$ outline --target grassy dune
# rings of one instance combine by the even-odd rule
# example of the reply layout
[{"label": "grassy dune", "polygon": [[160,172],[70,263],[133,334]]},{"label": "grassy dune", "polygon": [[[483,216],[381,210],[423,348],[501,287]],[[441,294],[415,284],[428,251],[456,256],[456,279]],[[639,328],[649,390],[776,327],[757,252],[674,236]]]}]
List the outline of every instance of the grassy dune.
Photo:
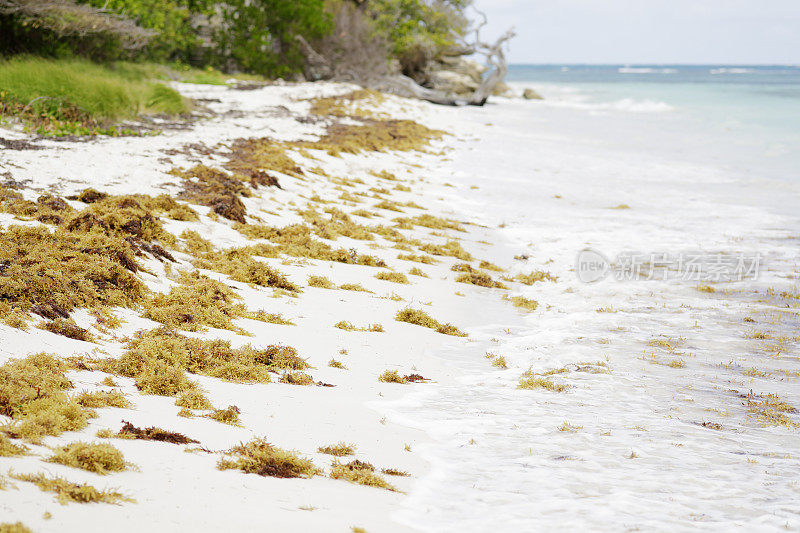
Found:
[{"label": "grassy dune", "polygon": [[175,90],[160,82],[147,79],[139,69],[114,68],[76,59],[56,61],[31,57],[18,57],[0,62],[0,103],[7,112],[24,115],[29,118],[48,118],[58,120],[89,120],[101,123],[138,116],[144,114],[178,114],[188,111],[189,103]]}]

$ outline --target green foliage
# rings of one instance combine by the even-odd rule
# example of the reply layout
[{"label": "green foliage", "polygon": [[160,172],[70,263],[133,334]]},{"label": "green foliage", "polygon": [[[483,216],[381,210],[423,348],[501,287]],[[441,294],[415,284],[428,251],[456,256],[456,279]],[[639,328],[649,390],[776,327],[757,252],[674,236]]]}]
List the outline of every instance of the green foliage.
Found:
[{"label": "green foliage", "polygon": [[465,8],[471,4],[471,0],[371,0],[368,9],[375,21],[379,35],[386,37],[392,45],[394,56],[400,61],[403,72],[408,75],[412,75],[423,67],[426,62],[440,51],[453,45],[456,37],[463,34],[466,30],[468,22],[464,14]]},{"label": "green foliage", "polygon": [[200,35],[193,25],[193,18],[212,15],[216,3],[209,0],[82,0],[95,7],[105,8],[111,11],[124,14],[142,27],[154,30],[156,34],[150,41],[145,51],[147,57],[156,60],[177,60],[190,61],[199,51],[202,43]]},{"label": "green foliage", "polygon": [[215,37],[223,59],[231,58],[244,70],[276,77],[284,76],[301,70],[304,64],[304,57],[294,36],[299,35],[308,40],[320,38],[331,30],[330,15],[324,11],[324,0],[296,0],[289,2],[282,0],[232,0],[228,3],[220,5],[226,27],[221,28]]},{"label": "green foliage", "polygon": [[179,114],[188,111],[188,103],[173,89],[159,82],[136,79],[125,72],[77,59],[57,61],[30,57],[18,57],[0,62],[0,107],[7,113],[17,115],[36,126],[41,134],[60,130],[66,133],[89,134],[100,128],[96,133],[114,134],[123,133],[115,129],[101,128],[110,121],[134,117],[141,114],[154,114],[158,113]]}]

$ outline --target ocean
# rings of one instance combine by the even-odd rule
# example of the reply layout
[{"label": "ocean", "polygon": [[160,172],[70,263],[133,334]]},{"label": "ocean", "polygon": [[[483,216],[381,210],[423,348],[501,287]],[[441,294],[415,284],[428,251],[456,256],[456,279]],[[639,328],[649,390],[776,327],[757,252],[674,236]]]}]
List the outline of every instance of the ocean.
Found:
[{"label": "ocean", "polygon": [[[552,105],[580,108],[596,113],[625,112],[633,114],[649,113],[652,128],[659,131],[664,142],[662,147],[684,157],[721,162],[730,168],[751,176],[800,181],[800,66],[662,65],[511,65],[507,81],[517,86],[530,86],[541,93]],[[641,123],[636,123],[637,132],[641,130]],[[648,141],[657,140],[648,135]]]},{"label": "ocean", "polygon": [[[800,222],[800,69],[787,67],[673,66],[514,66],[508,78],[514,89],[534,88],[545,100],[496,99],[484,107],[444,111],[438,126],[456,135],[446,163],[426,170],[455,186],[444,198],[457,218],[497,230],[495,264],[512,265],[510,274],[544,270],[557,279],[524,287],[521,294],[540,303],[537,310],[513,322],[485,310],[482,329],[469,331],[473,347],[430,354],[463,374],[457,384],[435,385],[383,406],[394,420],[427,432],[432,441],[417,448],[432,468],[410,494],[396,518],[425,532],[546,531],[771,531],[800,528],[797,479],[800,475],[800,419],[794,410],[778,426],[766,423],[756,407],[771,398],[800,406],[798,246]],[[578,275],[578,258],[585,249],[624,265],[625,258],[668,258],[664,277],[644,275],[586,283]],[[708,278],[683,267],[685,258],[697,256],[717,265],[733,259],[759,257],[760,269],[751,279]],[[565,389],[518,390],[517,385],[526,370]],[[504,356],[508,368],[492,367],[481,352]]]}]

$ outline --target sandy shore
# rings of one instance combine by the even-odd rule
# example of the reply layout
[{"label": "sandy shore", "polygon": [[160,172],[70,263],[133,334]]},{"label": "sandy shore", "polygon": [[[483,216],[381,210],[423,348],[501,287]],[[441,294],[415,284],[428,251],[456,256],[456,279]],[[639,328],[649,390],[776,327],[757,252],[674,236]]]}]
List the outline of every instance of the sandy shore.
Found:
[{"label": "sandy shore", "polygon": [[[406,119],[450,133],[418,150],[337,153],[300,147],[288,151],[303,174],[274,172],[282,188],[260,187],[241,199],[250,225],[317,227],[314,240],[386,263],[386,268],[291,256],[253,257],[279,270],[303,290],[296,294],[243,282],[206,267],[200,272],[233,288],[250,312],[278,313],[294,326],[237,317],[239,331],[211,328],[184,336],[229,340],[232,346],[291,345],[309,364],[315,386],[284,384],[275,372],[270,383],[243,383],[190,373],[218,409],[234,404],[241,413],[238,427],[205,418],[202,409],[185,418],[172,397],[142,394],[133,377],[111,376],[135,408],[99,408],[86,428],[28,444],[29,455],[0,458],[10,488],[0,493],[0,522],[23,522],[35,531],[78,531],[94,523],[124,531],[242,530],[313,531],[459,531],[595,530],[790,529],[797,526],[798,426],[798,298],[795,244],[800,223],[789,207],[800,195],[794,185],[749,181],[712,162],[697,164],[616,142],[645,119],[627,114],[623,120],[555,104],[503,100],[481,109],[452,109],[392,98],[344,103],[345,115],[308,120],[314,98],[351,93],[352,86],[309,84],[240,91],[184,84],[180,90],[202,100],[212,114],[186,130],[168,130],[158,136],[69,143],[38,141],[41,150],[3,151],[0,166],[30,201],[47,192],[66,198],[89,187],[112,194],[184,195],[186,184],[173,170],[228,165],[235,140],[268,137],[276,142],[321,139],[333,124]],[[728,282],[678,278],[675,264],[666,279],[648,276],[648,262],[633,280],[584,284],[575,273],[577,252],[588,247],[612,259],[631,249],[646,254],[702,252],[708,257],[764,256],[759,278]],[[124,323],[110,330],[84,309],[70,316],[95,336],[94,342],[72,340],[33,326],[45,321],[37,317],[25,331],[0,323],[0,362],[38,352],[118,358],[125,355],[127,336],[160,326],[135,305],[114,310]],[[231,447],[258,437],[312,460],[320,473],[310,478],[281,479],[216,468]],[[164,230],[177,237],[192,229],[220,251],[273,242],[246,236],[235,223],[190,200],[200,217],[195,222],[160,216]],[[80,440],[114,444],[132,467],[106,476],[45,461],[57,446]],[[8,475],[37,472],[119,491],[137,503],[59,505],[53,495]],[[397,491],[331,479],[333,457],[317,450],[340,441],[356,445],[355,459],[411,475],[382,475]],[[180,285],[179,271],[203,267],[181,237],[170,248],[175,263],[143,255],[139,277],[156,294]],[[200,442],[187,445],[96,437],[99,430],[120,428],[123,421],[180,432]],[[456,337],[395,320],[402,309],[420,310],[467,333]],[[106,371],[69,370],[75,392],[105,390]],[[326,222],[342,215],[375,233],[325,234]],[[464,263],[506,289],[456,282],[469,270]],[[428,379],[408,385],[378,381],[387,369]],[[0,212],[1,225],[40,225],[10,212]],[[408,284],[375,278],[379,272],[406,274]],[[325,276],[333,288],[312,287],[308,276]],[[429,264],[400,259],[404,253],[433,258]],[[429,215],[428,226],[394,220]],[[452,241],[451,256],[426,253]],[[2,131],[0,137],[23,138],[21,133]],[[340,290],[355,283],[368,291]],[[392,226],[401,238],[378,227]],[[336,328],[344,320],[356,330]]]},{"label": "sandy shore", "polygon": [[[180,418],[173,398],[141,394],[131,378],[113,377],[134,408],[101,408],[85,429],[46,438],[22,457],[0,457],[0,470],[17,474],[39,472],[118,491],[137,503],[58,505],[53,494],[41,491],[29,483],[14,480],[2,496],[0,522],[22,522],[35,531],[75,531],[102,526],[121,531],[218,531],[222,530],[349,531],[354,525],[369,531],[406,531],[391,515],[429,467],[415,451],[428,436],[390,420],[388,405],[404,395],[454,382],[463,370],[430,355],[444,349],[470,352],[480,362],[490,343],[481,332],[488,316],[505,325],[521,320],[519,311],[499,297],[507,292],[454,282],[456,257],[435,256],[431,265],[399,260],[394,244],[381,238],[367,241],[341,237],[334,245],[383,259],[391,270],[404,274],[414,267],[421,269],[406,285],[374,278],[382,268],[287,257],[264,260],[304,289],[297,297],[281,296],[271,289],[234,281],[209,269],[202,272],[231,286],[249,309],[281,314],[295,325],[279,325],[244,319],[235,321],[245,335],[213,328],[193,336],[229,340],[234,347],[249,344],[258,347],[277,344],[292,346],[311,366],[312,379],[334,387],[235,383],[193,374],[215,407],[235,405],[241,413],[238,427],[200,417]],[[331,85],[277,86],[249,92],[186,85],[180,88],[190,96],[206,98],[215,115],[186,131],[169,131],[154,137],[92,140],[78,143],[39,141],[40,150],[3,151],[1,163],[26,198],[34,199],[45,192],[65,197],[90,187],[111,194],[176,194],[181,188],[169,170],[198,164],[219,165],[225,155],[205,154],[196,147],[225,145],[236,139],[267,136],[280,140],[312,139],[323,130],[318,123],[303,123],[312,97],[350,92],[351,87]],[[353,217],[363,224],[388,224],[398,216],[460,217],[449,207],[445,148],[453,141],[447,136],[427,152],[369,153],[333,157],[320,151],[293,155],[305,172],[302,179],[276,173],[281,186],[243,200],[250,215],[277,227],[303,221],[296,212],[308,207],[368,208],[373,218]],[[397,491],[361,486],[321,475],[308,479],[278,479],[215,469],[221,452],[257,436],[309,458],[325,473],[334,457],[317,452],[318,447],[339,442],[356,444],[356,459],[406,472],[409,476],[386,476]],[[101,334],[89,313],[77,309],[71,316],[96,336],[95,342],[76,341],[35,327],[22,330],[0,324],[2,362],[34,353],[117,356],[124,352],[124,339],[139,330],[159,326],[131,308],[115,312],[125,323]],[[514,252],[501,246],[494,231],[463,220],[463,231],[415,226],[402,232],[409,238],[439,245],[455,239],[477,259],[511,265]],[[132,465],[127,471],[104,476],[44,461],[56,446],[78,441],[112,442]],[[253,244],[227,220],[213,216],[209,208],[194,206],[202,215],[196,223],[164,219],[164,228],[176,236],[193,229],[220,249]],[[98,429],[119,430],[123,421],[181,432],[200,442],[195,446],[120,439],[97,439]],[[180,269],[193,270],[190,256],[174,250],[175,264],[145,256],[143,280],[154,291],[168,290]],[[404,308],[420,309],[471,334],[467,337],[454,337],[395,320],[395,313]],[[426,104],[390,99],[378,111],[425,123]],[[68,374],[76,392],[106,390],[103,371],[72,371]],[[428,381],[404,385],[377,381],[385,370],[422,375]],[[377,201],[366,196],[389,188],[391,201],[416,205],[392,210],[369,208]],[[309,287],[310,275],[323,276],[335,285],[360,284],[366,292]],[[347,331],[333,326],[343,320],[359,328],[380,323],[383,332]],[[346,188],[351,200],[342,202],[337,177],[359,182]],[[3,212],[0,224],[34,224]],[[378,177],[381,170],[395,175],[397,180]],[[347,369],[328,366],[334,358]],[[3,136],[22,138],[22,134],[4,131]]]}]

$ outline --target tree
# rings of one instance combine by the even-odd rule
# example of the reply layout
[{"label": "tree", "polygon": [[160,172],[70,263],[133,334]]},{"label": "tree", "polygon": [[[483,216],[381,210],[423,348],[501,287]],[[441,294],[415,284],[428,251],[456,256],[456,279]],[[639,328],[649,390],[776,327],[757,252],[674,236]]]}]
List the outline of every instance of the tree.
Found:
[{"label": "tree", "polygon": [[224,22],[215,37],[221,60],[227,60],[223,67],[231,67],[275,77],[285,76],[302,70],[305,60],[301,46],[296,37],[300,36],[306,40],[319,39],[331,30],[331,18],[324,8],[324,0],[233,0],[229,3],[219,4]]}]

